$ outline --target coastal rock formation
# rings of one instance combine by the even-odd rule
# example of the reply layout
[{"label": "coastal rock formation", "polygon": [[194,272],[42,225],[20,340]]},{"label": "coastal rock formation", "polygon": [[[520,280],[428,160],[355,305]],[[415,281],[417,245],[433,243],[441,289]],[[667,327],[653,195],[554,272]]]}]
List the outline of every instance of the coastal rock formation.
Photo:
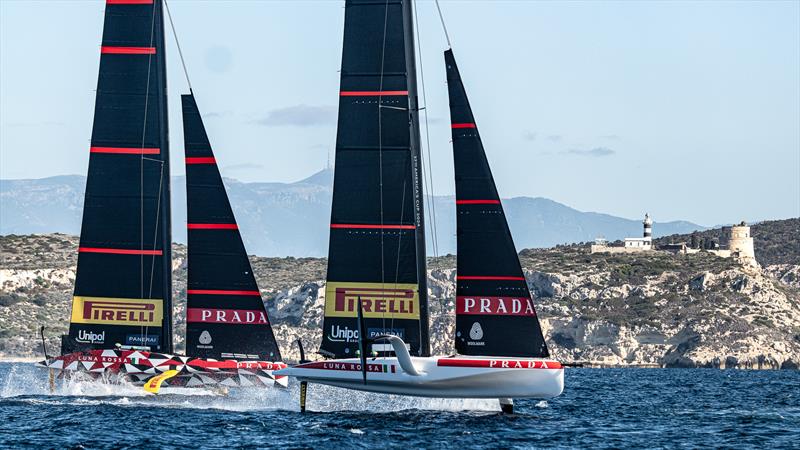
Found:
[{"label": "coastal rock formation", "polygon": [[[800,264],[781,263],[758,269],[707,254],[675,255],[658,252],[630,255],[590,254],[587,247],[572,246],[541,250],[524,250],[520,255],[552,356],[563,361],[576,361],[597,366],[710,367],[731,368],[796,369],[800,363]],[[52,353],[58,348],[58,336],[67,328],[78,239],[63,235],[2,236],[3,263],[0,273],[0,354],[7,357],[31,357],[41,355],[38,325],[47,325],[48,347]],[[324,258],[251,258],[285,360],[296,360],[299,356],[296,340],[301,338],[310,357],[319,346],[324,305]],[[433,354],[453,353],[455,278],[455,258],[450,255],[429,260],[429,289]],[[176,344],[182,351],[185,303],[185,246],[174,246],[175,303],[174,308]]]}]

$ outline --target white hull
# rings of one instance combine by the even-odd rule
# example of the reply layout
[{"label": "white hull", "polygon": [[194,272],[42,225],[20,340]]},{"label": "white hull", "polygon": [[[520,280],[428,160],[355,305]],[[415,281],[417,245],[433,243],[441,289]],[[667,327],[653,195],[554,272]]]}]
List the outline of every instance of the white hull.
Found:
[{"label": "white hull", "polygon": [[307,363],[276,371],[276,376],[288,375],[303,381],[371,392],[428,397],[459,398],[551,398],[561,394],[564,386],[562,366],[556,361],[541,359],[498,358],[484,357],[412,357],[411,361],[418,374],[414,375],[404,370],[396,357],[368,359],[367,383],[364,384],[359,359],[341,359]]}]

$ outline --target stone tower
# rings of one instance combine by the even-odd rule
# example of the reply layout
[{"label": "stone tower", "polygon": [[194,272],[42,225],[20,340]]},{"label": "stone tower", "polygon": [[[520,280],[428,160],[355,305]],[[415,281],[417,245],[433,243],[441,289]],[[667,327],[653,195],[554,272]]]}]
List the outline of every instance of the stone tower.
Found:
[{"label": "stone tower", "polygon": [[754,241],[750,234],[750,228],[746,222],[742,221],[740,224],[732,226],[730,229],[728,237],[728,247],[732,256],[755,262],[754,245]]}]

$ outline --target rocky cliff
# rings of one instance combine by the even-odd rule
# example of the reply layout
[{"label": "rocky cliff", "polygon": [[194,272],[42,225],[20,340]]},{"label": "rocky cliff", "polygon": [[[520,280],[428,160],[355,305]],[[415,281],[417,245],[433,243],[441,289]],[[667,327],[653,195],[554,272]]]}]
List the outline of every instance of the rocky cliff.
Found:
[{"label": "rocky cliff", "polygon": [[[563,361],[581,361],[600,366],[634,365],[684,367],[796,368],[800,360],[800,265],[776,264],[761,268],[743,267],[735,261],[703,253],[683,256],[657,252],[627,255],[590,254],[585,247],[575,246],[541,250],[524,250],[520,255],[552,355]],[[0,237],[2,260],[0,267],[0,355],[20,357],[40,355],[41,346],[37,333],[39,324],[47,325],[48,345],[52,352],[58,347],[58,335],[66,330],[76,257],[77,237],[55,234]],[[315,349],[319,344],[323,311],[325,260],[318,258],[272,258],[252,257],[252,263],[286,360],[299,357],[293,341],[302,337],[307,349]],[[455,257],[447,256],[429,260],[430,309],[434,354],[451,354],[454,323]],[[183,343],[186,268],[184,247],[176,244],[174,254],[176,340],[179,350]]]}]

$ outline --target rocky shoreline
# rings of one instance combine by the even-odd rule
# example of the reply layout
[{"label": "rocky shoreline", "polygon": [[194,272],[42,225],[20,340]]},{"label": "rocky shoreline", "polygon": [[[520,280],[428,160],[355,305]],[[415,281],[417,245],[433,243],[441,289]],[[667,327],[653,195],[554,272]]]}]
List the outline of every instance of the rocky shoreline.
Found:
[{"label": "rocky shoreline", "polygon": [[[590,254],[585,246],[567,246],[550,249],[524,250],[520,256],[552,356],[562,361],[584,363],[586,367],[702,367],[755,369],[797,369],[800,362],[800,264],[776,264],[764,267],[750,267],[708,254],[676,255],[659,252],[625,255]],[[4,259],[0,271],[0,358],[36,358],[41,352],[38,326],[45,323],[49,351],[58,348],[59,335],[66,330],[73,284],[77,237],[52,234],[0,237]],[[286,361],[300,357],[294,341],[302,337],[306,349],[315,349],[319,345],[323,312],[325,260],[321,258],[250,258]],[[455,257],[449,255],[429,260],[429,289],[433,353],[451,354],[454,323]],[[184,246],[174,246],[175,349],[181,352],[183,343],[186,271]]]}]

